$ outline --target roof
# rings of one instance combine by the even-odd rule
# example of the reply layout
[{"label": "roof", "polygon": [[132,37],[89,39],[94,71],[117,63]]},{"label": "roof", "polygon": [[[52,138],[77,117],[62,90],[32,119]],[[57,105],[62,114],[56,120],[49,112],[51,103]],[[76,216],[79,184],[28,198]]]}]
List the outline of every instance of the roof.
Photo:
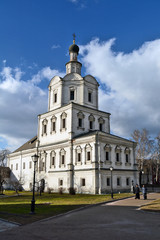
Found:
[{"label": "roof", "polygon": [[98,133],[108,136],[117,138],[123,140],[130,142],[135,143],[134,141],[121,137],[108,133],[97,130],[93,130],[95,131],[90,131],[86,133],[81,134],[74,137],[74,139],[78,139],[78,138],[90,136],[95,135]]},{"label": "roof", "polygon": [[[41,116],[51,112],[55,112],[54,111],[62,108],[70,105],[75,105],[76,107],[76,105],[80,107],[83,107],[85,106],[74,102],[69,102],[71,103],[68,103],[62,106],[57,108],[50,111],[48,111],[44,113],[37,115],[40,116]],[[98,109],[87,106],[84,107],[86,108],[92,110],[100,112],[98,113],[103,113],[111,115],[112,114]]]},{"label": "roof", "polygon": [[36,147],[36,144],[37,136],[34,137],[20,147],[13,152],[13,153],[25,150],[31,149]]},{"label": "roof", "polygon": [[78,54],[79,50],[78,44],[77,46],[74,42],[69,48],[69,52],[74,52]]}]

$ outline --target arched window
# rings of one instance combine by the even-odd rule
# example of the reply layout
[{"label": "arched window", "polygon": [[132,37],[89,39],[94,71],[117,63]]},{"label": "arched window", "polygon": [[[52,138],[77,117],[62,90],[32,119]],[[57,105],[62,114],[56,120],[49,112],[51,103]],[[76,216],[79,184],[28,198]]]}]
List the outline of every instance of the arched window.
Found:
[{"label": "arched window", "polygon": [[106,162],[111,163],[111,146],[108,144],[107,143],[104,147],[104,159]]},{"label": "arched window", "polygon": [[89,130],[93,130],[94,129],[94,125],[95,119],[93,115],[91,113],[89,117],[88,116],[89,124]]},{"label": "arched window", "polygon": [[46,152],[44,151],[42,151],[40,155],[39,167],[39,171],[46,171]]},{"label": "arched window", "polygon": [[130,165],[130,152],[131,152],[129,148],[127,146],[124,151],[125,157],[125,165]]},{"label": "arched window", "polygon": [[50,168],[53,168],[51,167],[55,168],[56,166],[56,152],[55,151],[51,151],[50,156]]},{"label": "arched window", "polygon": [[66,124],[67,116],[67,115],[64,111],[61,115],[61,130],[66,130],[67,128],[67,122]]},{"label": "arched window", "polygon": [[59,167],[65,167],[66,165],[66,158],[65,160],[66,155],[66,151],[63,149],[61,149],[60,152],[60,156]]},{"label": "arched window", "polygon": [[99,125],[99,129],[100,131],[104,131],[104,125],[105,121],[101,116],[98,120]]},{"label": "arched window", "polygon": [[85,149],[85,163],[90,163],[92,159],[92,148],[90,144],[86,144]]},{"label": "arched window", "polygon": [[92,89],[88,89],[88,102],[91,103],[93,102],[93,90]]},{"label": "arched window", "polygon": [[56,131],[56,121],[57,119],[55,115],[53,115],[51,119],[51,133],[55,133]]},{"label": "arched window", "polygon": [[48,120],[46,119],[45,118],[42,122],[42,136],[45,135],[47,135],[47,128]]},{"label": "arched window", "polygon": [[115,162],[117,165],[121,165],[122,164],[121,159],[121,150],[120,146],[116,146],[115,150],[116,158],[115,160],[117,161]]},{"label": "arched window", "polygon": [[72,101],[76,100],[76,90],[74,86],[72,87],[70,87],[69,90],[69,95],[70,101]]},{"label": "arched window", "polygon": [[81,146],[77,146],[75,150],[76,158],[76,160],[75,164],[82,164],[82,150]]},{"label": "arched window", "polygon": [[78,130],[80,128],[81,130],[84,126],[84,120],[82,120],[86,117],[85,116],[82,111],[81,111],[77,113],[78,125],[77,123],[78,127],[77,125]]}]

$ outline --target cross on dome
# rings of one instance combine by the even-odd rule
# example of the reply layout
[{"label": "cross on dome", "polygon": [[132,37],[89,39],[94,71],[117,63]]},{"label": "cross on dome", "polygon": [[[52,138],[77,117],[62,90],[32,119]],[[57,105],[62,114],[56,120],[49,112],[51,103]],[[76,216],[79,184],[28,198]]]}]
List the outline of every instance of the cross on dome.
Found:
[{"label": "cross on dome", "polygon": [[75,44],[75,40],[76,36],[74,32],[73,34],[73,44]]}]

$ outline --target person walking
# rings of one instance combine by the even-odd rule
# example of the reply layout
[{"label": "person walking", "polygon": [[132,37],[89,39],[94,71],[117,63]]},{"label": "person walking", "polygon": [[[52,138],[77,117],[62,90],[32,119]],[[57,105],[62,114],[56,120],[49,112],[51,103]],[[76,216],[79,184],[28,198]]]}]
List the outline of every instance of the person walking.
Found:
[{"label": "person walking", "polygon": [[135,199],[140,199],[140,189],[138,185],[139,184],[136,184],[135,191]]},{"label": "person walking", "polygon": [[146,200],[147,198],[147,189],[143,184],[142,189],[143,199]]}]

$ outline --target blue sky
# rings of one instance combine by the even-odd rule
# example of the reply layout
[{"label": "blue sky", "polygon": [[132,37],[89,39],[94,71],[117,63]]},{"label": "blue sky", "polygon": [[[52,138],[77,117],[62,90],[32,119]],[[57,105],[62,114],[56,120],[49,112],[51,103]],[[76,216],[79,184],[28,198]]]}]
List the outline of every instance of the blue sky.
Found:
[{"label": "blue sky", "polygon": [[159,124],[160,117],[158,113],[159,109],[159,79],[160,75],[159,70],[160,32],[159,28],[160,24],[160,0],[154,0],[54,0],[2,0],[0,3],[0,27],[1,31],[0,44],[0,148],[8,148],[13,150],[30,138],[36,135],[37,127],[37,114],[42,113],[47,111],[47,88],[49,81],[55,74],[63,76],[65,73],[65,63],[69,60],[68,49],[72,42],[72,35],[75,31],[76,37],[76,42],[81,48],[79,59],[83,65],[82,75],[91,74],[97,78],[101,85],[100,93],[101,97],[100,102],[100,108],[112,114],[111,119],[111,128],[114,133],[128,138],[134,129],[146,127],[150,132],[152,136],[160,133]]}]

